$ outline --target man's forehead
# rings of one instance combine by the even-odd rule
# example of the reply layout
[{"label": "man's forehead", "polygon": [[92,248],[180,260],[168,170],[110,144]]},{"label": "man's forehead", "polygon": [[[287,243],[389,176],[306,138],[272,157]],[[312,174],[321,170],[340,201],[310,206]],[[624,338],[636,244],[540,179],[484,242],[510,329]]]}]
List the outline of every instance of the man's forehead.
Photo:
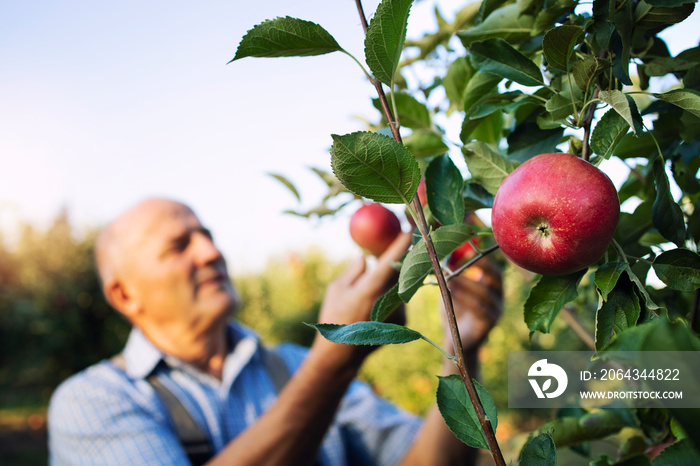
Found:
[{"label": "man's forehead", "polygon": [[140,242],[150,239],[156,239],[165,235],[175,235],[193,225],[199,225],[199,221],[193,211],[187,206],[179,202],[160,199],[153,199],[141,203],[118,219],[120,233]]}]

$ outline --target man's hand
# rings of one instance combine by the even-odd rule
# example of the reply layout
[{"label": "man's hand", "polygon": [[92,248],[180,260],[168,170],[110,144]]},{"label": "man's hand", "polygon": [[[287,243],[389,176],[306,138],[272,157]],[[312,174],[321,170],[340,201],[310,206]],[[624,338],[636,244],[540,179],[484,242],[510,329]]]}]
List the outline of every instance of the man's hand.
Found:
[{"label": "man's hand", "polygon": [[[460,274],[449,281],[448,286],[451,292],[463,348],[465,352],[475,350],[495,324],[502,312],[503,302],[501,273],[498,267],[486,258],[483,258]],[[447,349],[452,347],[452,339],[448,326],[443,318],[446,345]]]},{"label": "man's hand", "polygon": [[[364,257],[359,258],[337,279],[328,286],[318,319],[320,323],[349,324],[369,320],[374,303],[397,281],[398,273],[394,264],[399,261],[411,243],[411,233],[402,233],[378,259],[374,267],[368,269]],[[352,366],[358,368],[364,359],[376,347],[364,346],[341,345],[328,342],[319,333],[314,343],[315,349],[323,351],[327,354],[326,359],[330,361],[335,357],[338,364],[342,365],[352,360]],[[389,320],[399,324],[405,323],[404,310],[402,306],[392,314]]]},{"label": "man's hand", "polygon": [[378,259],[375,267],[368,270],[363,256],[359,258],[337,279],[328,286],[326,292],[318,321],[322,323],[347,324],[369,320],[374,303],[390,288],[395,284],[398,274],[394,264],[401,259],[411,242],[411,233],[402,233]]}]

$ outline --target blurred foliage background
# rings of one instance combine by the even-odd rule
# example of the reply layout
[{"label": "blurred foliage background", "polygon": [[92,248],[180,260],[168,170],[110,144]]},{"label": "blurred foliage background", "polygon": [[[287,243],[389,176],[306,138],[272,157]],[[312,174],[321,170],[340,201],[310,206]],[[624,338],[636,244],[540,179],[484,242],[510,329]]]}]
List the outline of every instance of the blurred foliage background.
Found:
[{"label": "blurred foliage background", "polygon": [[[62,380],[96,362],[120,351],[128,335],[130,325],[107,305],[101,291],[95,270],[92,250],[96,229],[78,229],[71,224],[68,211],[62,211],[45,230],[25,222],[9,241],[8,234],[0,234],[0,404],[0,456],[3,464],[46,464],[46,407],[52,391]],[[259,332],[264,340],[273,344],[284,340],[309,345],[315,333],[302,322],[315,322],[327,284],[340,274],[347,264],[330,262],[319,249],[310,250],[269,259],[263,271],[233,277],[243,303],[238,316],[240,321]],[[559,327],[549,335],[541,335],[528,344],[528,332],[522,317],[522,304],[529,289],[529,277],[512,268],[505,268],[505,315],[482,348],[482,370],[480,376],[499,406],[499,437],[505,441],[519,442],[517,433],[535,428],[552,413],[521,410],[509,412],[507,408],[507,351],[542,348],[584,349],[560,318],[554,325]],[[432,403],[441,366],[441,354],[423,341],[382,348],[373,353],[360,374],[378,393],[414,413],[423,414]],[[407,307],[408,325],[437,341],[442,339],[441,318],[436,287],[424,287]]]}]

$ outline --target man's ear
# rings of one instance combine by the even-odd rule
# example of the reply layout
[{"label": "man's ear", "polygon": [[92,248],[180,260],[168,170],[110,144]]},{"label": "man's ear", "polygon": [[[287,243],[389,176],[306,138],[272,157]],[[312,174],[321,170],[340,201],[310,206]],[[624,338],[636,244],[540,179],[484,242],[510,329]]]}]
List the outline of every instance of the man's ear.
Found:
[{"label": "man's ear", "polygon": [[104,293],[106,298],[110,305],[125,316],[131,322],[138,312],[139,305],[134,296],[121,281],[115,279],[110,281],[104,285]]}]

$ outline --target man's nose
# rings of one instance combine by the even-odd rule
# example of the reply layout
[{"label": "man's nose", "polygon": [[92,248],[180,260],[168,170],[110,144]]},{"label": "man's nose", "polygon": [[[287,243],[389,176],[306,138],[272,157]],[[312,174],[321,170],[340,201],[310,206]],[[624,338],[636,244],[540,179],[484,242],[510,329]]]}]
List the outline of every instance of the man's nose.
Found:
[{"label": "man's nose", "polygon": [[221,259],[223,256],[210,237],[202,233],[197,232],[194,236],[193,240],[195,244],[194,251],[197,262],[205,264]]}]

